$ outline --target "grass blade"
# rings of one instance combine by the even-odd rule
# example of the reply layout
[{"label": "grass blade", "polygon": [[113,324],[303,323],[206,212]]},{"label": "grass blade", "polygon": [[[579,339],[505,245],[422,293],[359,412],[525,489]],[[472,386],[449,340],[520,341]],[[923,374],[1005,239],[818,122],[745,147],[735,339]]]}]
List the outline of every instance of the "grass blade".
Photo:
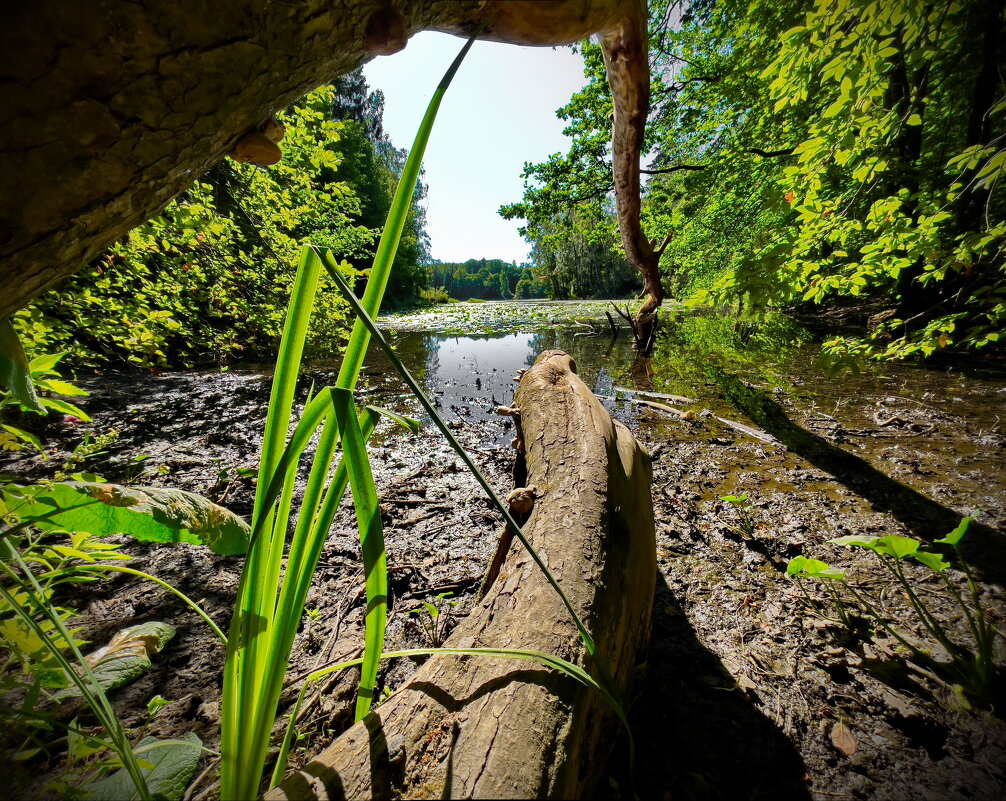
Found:
[{"label": "grass blade", "polygon": [[[404,365],[343,279],[334,268],[330,254],[322,251],[321,256],[325,267],[360,319],[366,325],[374,339],[385,352],[390,361],[436,425],[468,467],[483,488],[557,593],[570,614],[589,653],[594,658],[605,680],[610,675],[593,639],[585,625],[547,566],[543,562],[510,512],[507,506],[440,416],[418,383]],[[613,688],[612,682],[608,681],[609,687]]]},{"label": "grass blade", "polygon": [[250,546],[239,584],[237,601],[228,639],[228,651],[225,664],[221,722],[221,795],[226,800],[257,797],[268,744],[250,740],[256,724],[268,711],[261,703],[264,676],[275,657],[269,635],[278,595],[280,568],[292,496],[295,465],[288,468],[278,510],[265,504],[266,494],[284,450],[291,419],[294,393],[310,317],[320,273],[318,261],[305,252],[297,272],[279,351],[265,427],[252,525],[253,530],[260,529],[261,533]]},{"label": "grass blade", "polygon": [[[459,67],[474,42],[473,36],[466,43],[441,80],[430,101],[408,156],[391,205],[362,301],[364,307],[371,316],[377,315],[391,272],[391,268],[411,206],[415,185],[420,173],[423,157],[441,101]],[[354,325],[336,384],[339,388],[354,389],[369,343],[369,332],[359,319]]]},{"label": "grass blade", "polygon": [[332,393],[343,446],[343,461],[347,466],[360,535],[367,601],[365,631],[365,646],[355,713],[356,720],[362,719],[370,709],[385,636],[387,616],[387,562],[381,517],[376,490],[363,436],[358,424],[355,406],[351,391],[335,389]]}]

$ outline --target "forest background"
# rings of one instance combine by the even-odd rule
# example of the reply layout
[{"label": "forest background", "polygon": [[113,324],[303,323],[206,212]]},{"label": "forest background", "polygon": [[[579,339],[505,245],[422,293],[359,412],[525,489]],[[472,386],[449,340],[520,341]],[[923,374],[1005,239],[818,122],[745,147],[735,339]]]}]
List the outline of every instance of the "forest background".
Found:
[{"label": "forest background", "polygon": [[[779,0],[674,2],[650,2],[652,101],[648,120],[643,225],[650,237],[673,236],[660,265],[668,295],[689,305],[724,305],[745,314],[822,304],[861,324],[853,335],[831,338],[824,346],[835,357],[899,358],[998,346],[1006,323],[1006,207],[1000,187],[1006,167],[1006,107],[1003,6],[993,0],[933,4],[916,0]],[[405,157],[382,129],[383,99],[357,71],[315,91],[279,116],[287,130],[282,163],[265,170],[224,160],[155,218],[132,231],[91,266],[16,315],[15,324],[30,353],[69,352],[68,362],[180,367],[256,358],[274,351],[301,243],[311,240],[346,259],[356,282],[364,280]],[[532,255],[526,265],[487,258],[449,264],[432,261],[424,223],[425,185],[417,181],[409,222],[395,261],[386,304],[400,307],[450,299],[630,297],[641,284],[620,253],[610,167],[611,102],[599,46],[583,43],[587,85],[557,112],[573,144],[543,163],[525,165],[525,197],[499,210],[507,219],[522,219]],[[333,287],[324,286],[308,353],[320,357],[338,351],[347,334],[347,308]]]}]

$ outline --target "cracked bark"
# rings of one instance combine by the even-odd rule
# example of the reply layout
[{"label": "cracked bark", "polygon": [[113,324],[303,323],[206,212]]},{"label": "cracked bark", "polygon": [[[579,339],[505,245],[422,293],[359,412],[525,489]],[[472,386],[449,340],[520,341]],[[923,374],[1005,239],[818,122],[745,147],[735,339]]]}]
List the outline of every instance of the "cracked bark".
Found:
[{"label": "cracked bark", "polygon": [[11,4],[0,32],[0,290],[0,318],[98,256],[115,239],[153,215],[277,111],[314,88],[382,53],[393,52],[413,33],[427,28],[468,36],[487,21],[482,39],[536,45],[568,44],[600,31],[616,96],[615,179],[623,241],[630,260],[642,271],[649,299],[644,307],[650,314],[663,297],[652,251],[639,229],[639,148],[648,99],[644,0],[509,0],[505,3],[476,0],[350,0],[227,0],[209,5],[199,0],[138,0],[95,4],[69,0]]},{"label": "cracked bark", "polygon": [[[531,663],[480,657],[432,656],[403,689],[350,729],[307,766],[265,797],[270,801],[285,799],[422,797],[483,798],[584,797],[589,795],[618,732],[617,721],[598,696],[569,678]],[[521,379],[516,395],[526,452],[528,483],[537,486],[540,495],[524,529],[592,632],[619,685],[624,686],[647,641],[656,571],[649,457],[623,425],[616,423],[577,375],[571,357],[559,351],[547,351]],[[518,542],[514,542],[499,574],[482,601],[444,644],[449,647],[502,647],[546,651],[583,665],[586,653],[561,601]]]}]

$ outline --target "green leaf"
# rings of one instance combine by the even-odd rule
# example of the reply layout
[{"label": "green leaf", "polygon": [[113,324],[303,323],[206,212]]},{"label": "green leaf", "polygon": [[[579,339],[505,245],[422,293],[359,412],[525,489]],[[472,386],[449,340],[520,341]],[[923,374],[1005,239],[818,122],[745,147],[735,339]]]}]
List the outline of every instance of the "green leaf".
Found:
[{"label": "green leaf", "polygon": [[[191,733],[181,740],[160,740],[149,737],[143,739],[135,749],[136,754],[141,754],[150,767],[143,768],[143,774],[151,794],[166,801],[179,801],[193,776],[202,752],[202,742],[196,734]],[[140,796],[129,775],[124,768],[109,776],[84,786],[90,792],[89,801],[139,801]]]},{"label": "green leaf", "polygon": [[938,554],[926,552],[917,552],[917,553],[908,554],[915,560],[929,567],[938,573],[950,567],[950,564],[942,559],[942,557]]},{"label": "green leaf", "polygon": [[898,559],[902,559],[917,552],[921,542],[912,538],[897,536],[886,536],[876,539],[872,548],[877,554],[885,554],[893,556]]},{"label": "green leaf", "polygon": [[69,763],[81,761],[94,754],[106,749],[108,745],[100,740],[89,737],[80,731],[78,720],[74,718],[68,731],[68,739],[67,758]]},{"label": "green leaf", "polygon": [[31,375],[32,371],[18,337],[9,318],[1,318],[0,323],[0,385],[10,391],[15,400],[23,407],[41,414],[47,414],[41,405],[33,384]]},{"label": "green leaf", "polygon": [[69,397],[81,397],[90,396],[89,392],[75,385],[65,381],[54,379],[42,379],[37,382],[38,388],[50,391],[56,394]]},{"label": "green leaf", "polygon": [[955,529],[943,538],[935,540],[934,543],[945,544],[955,546],[959,544],[968,530],[970,523],[974,519],[971,517],[965,517]]},{"label": "green leaf", "polygon": [[922,117],[918,114],[911,114],[906,122],[907,126],[918,126],[922,124]]},{"label": "green leaf", "polygon": [[[99,686],[106,691],[120,687],[135,680],[151,667],[151,656],[159,652],[175,633],[175,627],[169,624],[155,621],[148,622],[121,630],[103,647],[85,657]],[[81,696],[80,689],[75,685],[71,685],[54,696],[57,700]]]},{"label": "green leaf", "polygon": [[53,371],[56,365],[67,353],[66,351],[54,354],[43,354],[35,357],[29,362],[29,367],[33,375],[39,375],[49,373]]},{"label": "green leaf", "polygon": [[345,389],[330,389],[343,447],[344,461],[347,467],[360,536],[367,602],[364,655],[355,714],[360,721],[370,709],[385,636],[388,592],[387,560],[379,505],[364,438],[351,392]]},{"label": "green leaf", "polygon": [[244,554],[250,531],[248,525],[234,513],[196,494],[174,489],[131,487],[97,482],[65,482],[50,485],[21,487],[19,496],[4,490],[5,501],[23,518],[32,519],[32,524],[41,529],[81,531],[95,535],[126,534],[140,541],[159,542],[185,542],[205,545],[217,554]]},{"label": "green leaf", "polygon": [[852,546],[868,548],[872,550],[877,538],[869,538],[853,535],[851,535],[828,540],[829,543],[848,547]]},{"label": "green leaf", "polygon": [[5,424],[0,424],[0,427],[20,440],[28,442],[34,446],[39,452],[44,454],[41,441],[36,435],[19,428]]},{"label": "green leaf", "polygon": [[413,433],[417,433],[420,428],[420,422],[416,420],[397,413],[384,407],[374,406],[367,406],[366,408],[382,416],[392,420]]},{"label": "green leaf", "polygon": [[834,568],[822,561],[805,557],[801,555],[791,560],[787,567],[787,575],[792,576],[803,574],[810,577],[842,581],[845,577],[845,572]]},{"label": "green leaf", "polygon": [[44,407],[75,417],[84,422],[91,422],[92,420],[88,414],[75,405],[71,403],[57,399],[43,397],[40,402]]}]

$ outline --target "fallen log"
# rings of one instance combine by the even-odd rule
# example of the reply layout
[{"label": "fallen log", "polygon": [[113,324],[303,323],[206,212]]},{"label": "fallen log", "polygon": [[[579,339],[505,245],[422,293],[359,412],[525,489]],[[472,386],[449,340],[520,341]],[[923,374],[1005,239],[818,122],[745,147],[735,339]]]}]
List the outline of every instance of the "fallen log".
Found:
[{"label": "fallen log", "polygon": [[[270,801],[331,798],[480,798],[583,797],[591,792],[619,730],[617,720],[599,696],[565,676],[528,662],[492,658],[439,655],[431,658],[399,692],[346,732],[302,770],[265,796]],[[617,685],[624,688],[647,643],[656,571],[650,459],[626,427],[614,421],[576,373],[572,358],[560,351],[547,351],[521,379],[515,397],[519,441],[535,502],[523,530],[555,576],[593,635]],[[546,651],[596,671],[561,600],[517,540],[512,542],[498,574],[477,606],[444,644],[449,647],[496,647]]]}]

